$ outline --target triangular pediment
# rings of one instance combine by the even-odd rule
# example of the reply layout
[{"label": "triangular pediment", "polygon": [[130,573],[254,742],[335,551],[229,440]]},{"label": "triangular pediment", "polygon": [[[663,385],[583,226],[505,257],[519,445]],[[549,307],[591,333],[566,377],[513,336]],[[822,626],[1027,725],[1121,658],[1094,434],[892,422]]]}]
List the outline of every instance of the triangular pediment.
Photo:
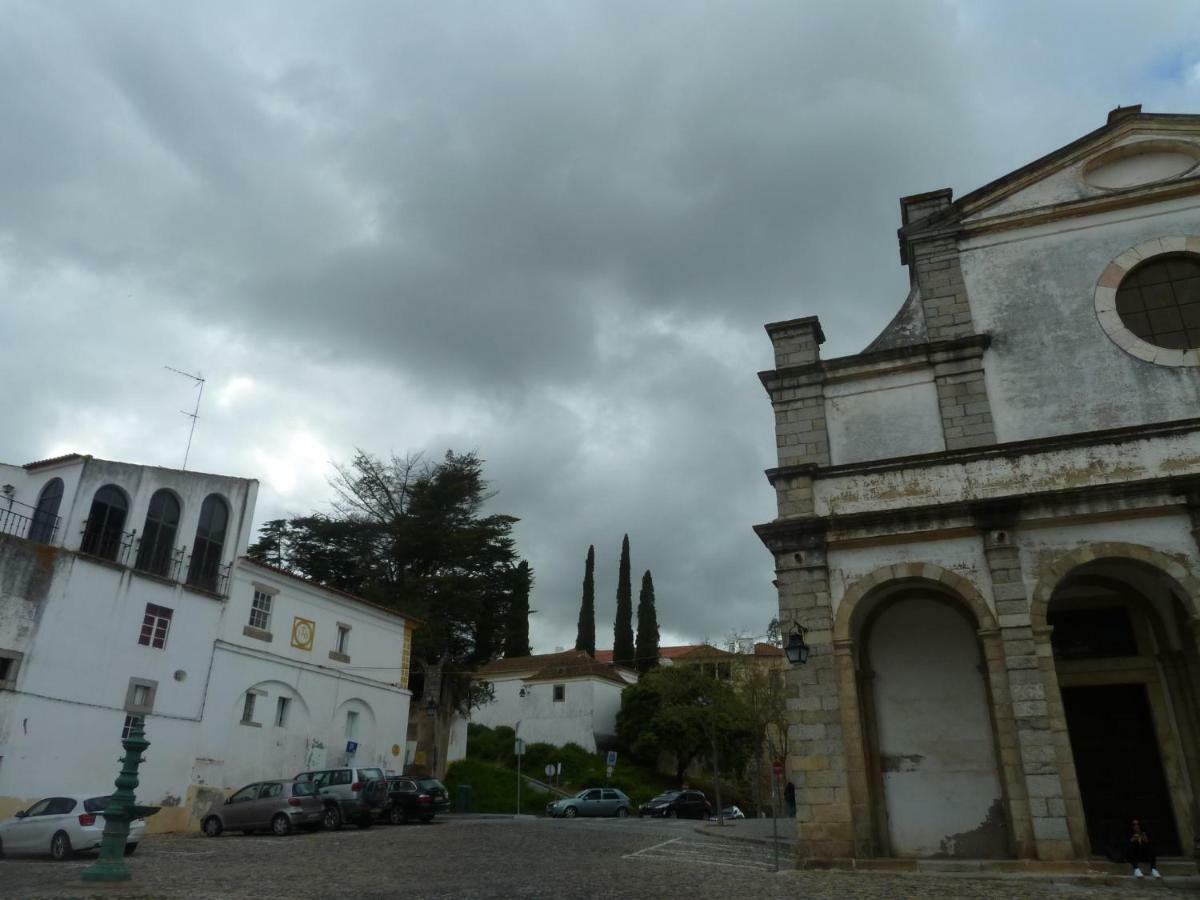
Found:
[{"label": "triangular pediment", "polygon": [[1027,218],[1080,212],[1132,199],[1200,190],[1200,115],[1143,114],[1131,108],[1114,111],[1106,125],[960,198],[927,219],[910,222],[903,230],[910,234],[954,222],[972,228],[993,225],[1017,225]]},{"label": "triangular pediment", "polygon": [[960,199],[957,205],[964,223],[1018,215],[1052,207],[1106,200],[1117,194],[1165,187],[1174,182],[1195,179],[1200,173],[1200,117],[1140,115],[1120,119],[1051,154]]}]

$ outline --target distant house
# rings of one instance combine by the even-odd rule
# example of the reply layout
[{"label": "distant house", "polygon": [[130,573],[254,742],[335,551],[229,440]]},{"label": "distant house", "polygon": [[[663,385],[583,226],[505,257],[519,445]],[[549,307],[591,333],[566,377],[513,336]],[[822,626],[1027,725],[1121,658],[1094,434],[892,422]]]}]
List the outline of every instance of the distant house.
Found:
[{"label": "distant house", "polygon": [[[659,665],[667,666],[682,665],[694,665],[721,681],[734,685],[749,672],[759,669],[777,670],[781,672],[787,667],[782,649],[771,644],[760,642],[740,647],[738,651],[731,651],[707,643],[661,647],[659,653]],[[597,650],[595,658],[596,662],[612,663],[613,650]]]},{"label": "distant house", "polygon": [[[516,728],[519,722],[518,737],[529,743],[542,742],[558,745],[574,743],[592,751],[612,745],[616,734],[616,720],[622,689],[637,681],[637,672],[593,658],[583,651],[570,651],[496,660],[479,669],[478,676],[492,685],[495,694],[492,702],[471,712],[469,722],[490,727],[505,726]],[[465,751],[464,747],[457,751],[460,756]]]},{"label": "distant house", "polygon": [[289,777],[305,769],[349,764],[398,768],[403,757],[410,693],[406,688],[413,621],[398,612],[245,558],[257,491],[254,480],[122,463],[72,455],[19,466],[0,466],[0,818],[42,797],[73,791],[111,791],[122,737],[140,717],[151,745],[139,774],[138,799],[164,808],[147,823],[152,831],[197,827],[196,815],[230,789],[261,779]]}]

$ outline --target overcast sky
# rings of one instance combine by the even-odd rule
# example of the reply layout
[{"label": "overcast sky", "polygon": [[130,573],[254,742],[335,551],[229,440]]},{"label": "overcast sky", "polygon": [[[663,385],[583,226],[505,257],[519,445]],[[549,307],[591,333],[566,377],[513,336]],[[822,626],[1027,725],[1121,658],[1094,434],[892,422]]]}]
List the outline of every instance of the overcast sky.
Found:
[{"label": "overcast sky", "polygon": [[328,508],[330,464],[354,453],[478,451],[497,495],[492,508],[518,516],[517,543],[536,571],[531,634],[537,652],[573,644],[586,546],[597,545],[597,639],[610,647],[620,538],[629,532],[635,576],[653,570],[664,644],[762,633],[775,608],[771,558],[750,529],[775,511],[763,469],[774,464],[773,416],[755,373],[772,365],[763,323],[817,313],[827,334],[826,357],[861,351],[900,306],[908,283],[897,253],[898,197],[945,186],[963,194],[1101,125],[1112,106],[1140,102],[1148,112],[1200,112],[1200,5],[1196,2],[682,2],[340,3],[0,2],[0,460],[19,463],[72,450],[140,464],[180,465],[195,390],[167,364],[208,378],[189,468],[261,479],[256,521]]}]

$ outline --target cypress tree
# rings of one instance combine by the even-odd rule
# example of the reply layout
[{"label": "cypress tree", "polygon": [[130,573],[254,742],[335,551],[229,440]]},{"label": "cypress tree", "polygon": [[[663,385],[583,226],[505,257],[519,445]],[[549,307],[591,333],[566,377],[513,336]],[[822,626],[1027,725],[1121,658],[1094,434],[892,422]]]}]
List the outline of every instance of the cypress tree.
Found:
[{"label": "cypress tree", "polygon": [[594,596],[594,566],[595,562],[594,547],[590,545],[587,553],[583,586],[583,593],[578,622],[575,649],[585,651],[594,658],[596,648]]},{"label": "cypress tree", "polygon": [[525,559],[513,571],[513,579],[508,612],[505,624],[504,643],[504,657],[524,657],[532,655],[529,640],[529,596],[533,580],[533,576],[529,564]]},{"label": "cypress tree", "polygon": [[614,624],[613,660],[615,664],[633,667],[635,651],[632,621],[632,595],[630,574],[629,541],[627,533],[623,539],[619,570],[616,613]]},{"label": "cypress tree", "polygon": [[654,589],[650,569],[643,574],[637,613],[636,655],[635,664],[636,669],[643,674],[657,665],[659,653],[659,630],[656,612]]}]

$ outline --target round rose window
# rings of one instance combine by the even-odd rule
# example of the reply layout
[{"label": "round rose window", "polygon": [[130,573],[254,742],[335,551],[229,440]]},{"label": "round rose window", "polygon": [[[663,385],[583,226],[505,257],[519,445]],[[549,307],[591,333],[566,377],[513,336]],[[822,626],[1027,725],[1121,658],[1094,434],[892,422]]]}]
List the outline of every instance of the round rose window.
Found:
[{"label": "round rose window", "polygon": [[1116,292],[1116,311],[1125,327],[1140,339],[1158,347],[1179,350],[1200,349],[1200,256],[1187,253],[1158,255],[1137,265],[1121,281]]}]

